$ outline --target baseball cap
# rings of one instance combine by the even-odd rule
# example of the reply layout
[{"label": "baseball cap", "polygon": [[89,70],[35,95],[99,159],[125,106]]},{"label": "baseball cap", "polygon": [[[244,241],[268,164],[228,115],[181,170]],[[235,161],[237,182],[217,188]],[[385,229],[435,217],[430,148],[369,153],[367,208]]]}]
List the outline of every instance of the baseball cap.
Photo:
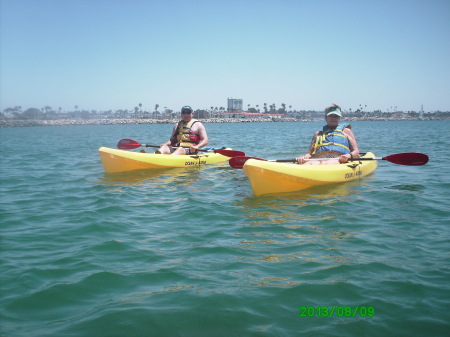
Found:
[{"label": "baseball cap", "polygon": [[192,114],[193,110],[190,106],[183,106],[181,109],[181,113],[186,112],[184,111],[189,111],[190,114],[191,112]]}]

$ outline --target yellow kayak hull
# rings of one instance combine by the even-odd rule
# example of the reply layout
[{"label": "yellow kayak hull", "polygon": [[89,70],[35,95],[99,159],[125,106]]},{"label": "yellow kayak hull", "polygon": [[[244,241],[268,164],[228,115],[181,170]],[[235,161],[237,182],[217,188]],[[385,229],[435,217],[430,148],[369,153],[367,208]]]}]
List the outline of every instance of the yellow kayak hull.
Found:
[{"label": "yellow kayak hull", "polygon": [[[339,183],[355,180],[368,175],[376,169],[378,164],[376,160],[360,161],[353,161],[345,164],[327,165],[301,165],[290,163],[284,163],[264,161],[253,159],[249,159],[243,167],[243,171],[249,179],[253,191],[256,196],[267,194],[283,193],[297,191],[307,189],[316,186]],[[375,156],[372,152],[367,152],[364,157],[374,158]]]},{"label": "yellow kayak hull", "polygon": [[220,154],[212,152],[204,152],[194,155],[170,155],[150,153],[145,153],[129,151],[104,147],[99,147],[99,153],[104,169],[106,173],[115,173],[146,169],[161,169],[179,167],[189,167],[210,164],[216,164],[228,161],[230,158]]}]

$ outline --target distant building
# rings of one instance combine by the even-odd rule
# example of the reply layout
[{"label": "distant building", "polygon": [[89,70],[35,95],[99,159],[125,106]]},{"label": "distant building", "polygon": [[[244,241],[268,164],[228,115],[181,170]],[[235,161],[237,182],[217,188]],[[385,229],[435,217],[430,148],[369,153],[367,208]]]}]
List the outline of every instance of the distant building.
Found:
[{"label": "distant building", "polygon": [[285,117],[285,114],[281,114],[263,113],[243,112],[226,112],[228,113],[224,113],[225,118],[272,118],[270,119],[276,118],[280,118]]},{"label": "distant building", "polygon": [[419,113],[419,120],[423,120],[424,119],[423,114],[424,116],[423,103],[421,106],[421,109]]},{"label": "distant building", "polygon": [[243,111],[243,101],[242,99],[238,99],[228,98],[228,103],[227,107],[228,112],[239,112]]}]

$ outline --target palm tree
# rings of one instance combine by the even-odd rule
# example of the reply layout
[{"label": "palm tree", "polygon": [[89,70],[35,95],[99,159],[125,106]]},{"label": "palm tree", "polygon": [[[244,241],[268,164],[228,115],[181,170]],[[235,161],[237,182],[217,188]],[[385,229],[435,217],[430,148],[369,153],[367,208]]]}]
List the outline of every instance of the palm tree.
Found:
[{"label": "palm tree", "polygon": [[155,107],[155,116],[158,116],[158,112],[159,104],[156,104]]}]

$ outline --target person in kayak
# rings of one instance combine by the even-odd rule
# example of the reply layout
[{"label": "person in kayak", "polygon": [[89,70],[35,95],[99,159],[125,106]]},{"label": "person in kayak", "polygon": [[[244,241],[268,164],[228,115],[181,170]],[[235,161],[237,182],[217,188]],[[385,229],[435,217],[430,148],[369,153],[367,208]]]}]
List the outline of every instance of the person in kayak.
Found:
[{"label": "person in kayak", "polygon": [[181,121],[177,122],[174,126],[171,137],[167,142],[161,144],[159,151],[162,154],[185,155],[185,154],[196,153],[198,149],[202,148],[208,144],[208,138],[206,130],[204,126],[200,121],[193,119],[193,109],[189,106],[183,106],[181,110]]},{"label": "person in kayak", "polygon": [[[325,120],[327,124],[324,126],[322,131],[316,131],[312,139],[307,155],[297,157],[296,159],[299,164],[311,165],[347,163],[352,157],[359,157],[359,151],[355,136],[353,133],[349,124],[345,123],[340,124],[340,119],[342,115],[341,109],[337,104],[333,104],[325,109]],[[335,160],[319,160],[322,158],[335,158]],[[316,159],[318,160],[305,161],[305,159]]]}]

